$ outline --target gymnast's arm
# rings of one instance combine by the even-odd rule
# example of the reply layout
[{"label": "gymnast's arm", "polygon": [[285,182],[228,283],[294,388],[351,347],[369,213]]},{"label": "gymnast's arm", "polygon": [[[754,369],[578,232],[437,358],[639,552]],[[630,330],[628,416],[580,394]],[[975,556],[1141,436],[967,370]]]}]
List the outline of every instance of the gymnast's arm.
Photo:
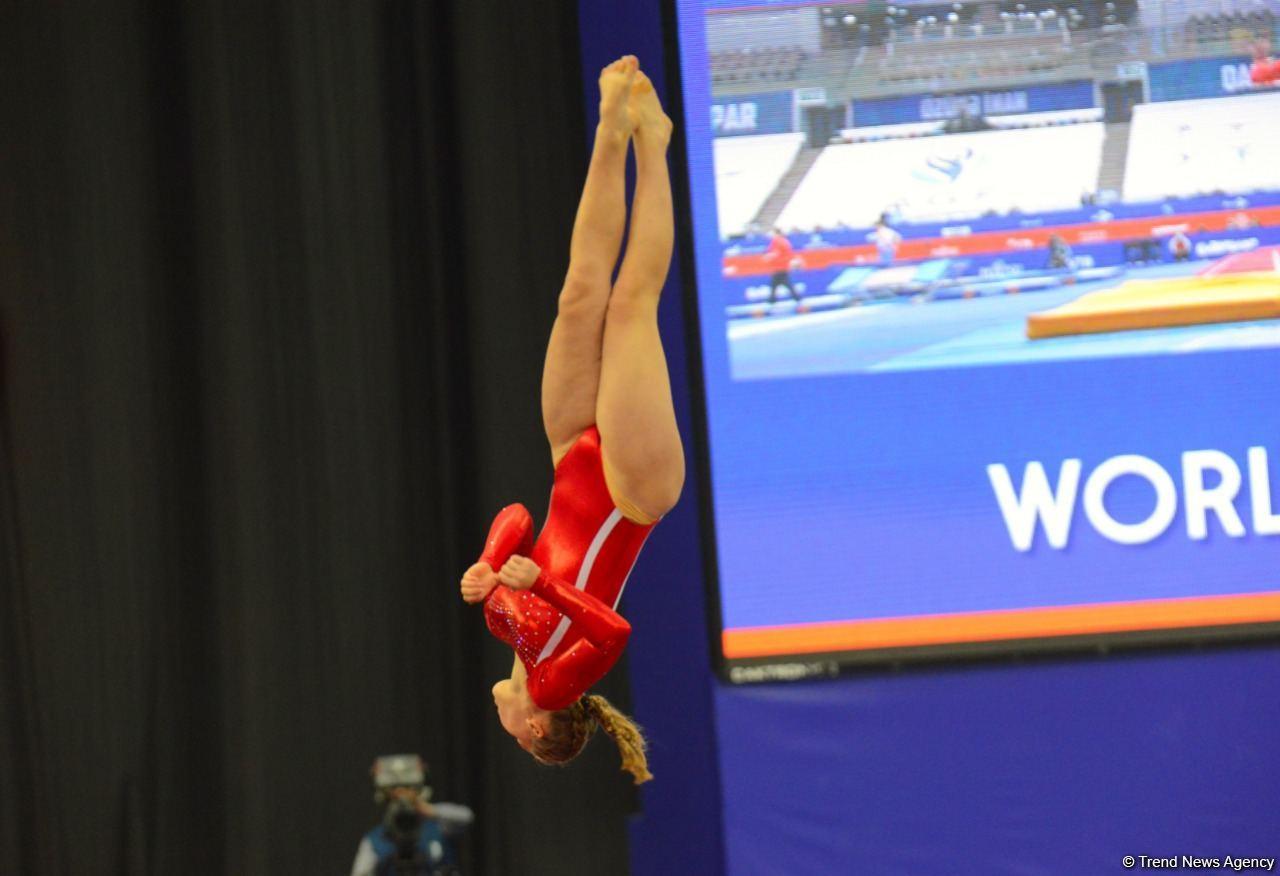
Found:
[{"label": "gymnast's arm", "polygon": [[474,820],[474,812],[468,807],[461,804],[449,802],[434,802],[426,804],[426,814],[436,820],[444,837],[456,837],[464,833]]},{"label": "gymnast's arm", "polygon": [[498,580],[494,570],[501,567],[513,553],[521,551],[527,552],[532,545],[532,517],[524,506],[518,503],[504,507],[494,519],[481,558],[464,573],[460,587],[462,598],[472,604],[486,601],[496,587]]},{"label": "gymnast's arm", "polygon": [[498,573],[499,582],[515,589],[528,589],[562,612],[577,624],[585,639],[606,655],[620,653],[630,635],[630,624],[611,608],[592,595],[570,586],[544,571],[534,561],[518,556],[512,556]]},{"label": "gymnast's arm", "polygon": [[533,523],[530,513],[522,504],[516,503],[502,509],[495,518],[492,524],[479,562],[488,564],[495,571],[501,568],[512,554],[527,554],[532,546],[532,535]]},{"label": "gymnast's arm", "polygon": [[535,704],[541,708],[553,711],[569,707],[602,678],[615,664],[622,649],[621,645],[610,651],[603,651],[585,638],[578,640],[565,651],[538,664],[527,683],[529,693]]},{"label": "gymnast's arm", "polygon": [[628,640],[631,628],[628,622],[601,601],[543,572],[535,563],[523,557],[513,556],[499,573],[500,582],[517,589],[527,588],[560,610],[577,624],[584,636],[563,652],[540,663],[528,678],[528,690],[536,705],[549,711],[568,707],[604,676],[616,662]]}]

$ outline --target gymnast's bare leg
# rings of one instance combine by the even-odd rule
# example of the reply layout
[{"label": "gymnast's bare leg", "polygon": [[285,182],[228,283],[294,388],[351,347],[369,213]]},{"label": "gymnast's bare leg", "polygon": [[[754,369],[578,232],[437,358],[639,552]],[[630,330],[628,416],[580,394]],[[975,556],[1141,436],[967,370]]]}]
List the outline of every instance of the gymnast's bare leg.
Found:
[{"label": "gymnast's bare leg", "polygon": [[558,462],[585,429],[596,423],[604,327],[614,268],[618,259],[626,221],[625,184],[626,157],[633,126],[628,106],[639,63],[634,56],[624,56],[602,70],[599,80],[601,93],[600,120],[571,238],[570,259],[545,360],[542,387],[542,407],[545,430],[554,462]]},{"label": "gymnast's bare leg", "polygon": [[645,522],[659,518],[674,505],[682,489],[685,471],[683,450],[676,424],[667,366],[657,321],[659,298],[669,270],[673,245],[673,209],[666,155],[672,129],[649,79],[641,72],[635,73],[629,105],[637,172],[626,253],[606,309],[599,380],[594,418],[601,434],[601,448],[609,490],[620,508]]}]

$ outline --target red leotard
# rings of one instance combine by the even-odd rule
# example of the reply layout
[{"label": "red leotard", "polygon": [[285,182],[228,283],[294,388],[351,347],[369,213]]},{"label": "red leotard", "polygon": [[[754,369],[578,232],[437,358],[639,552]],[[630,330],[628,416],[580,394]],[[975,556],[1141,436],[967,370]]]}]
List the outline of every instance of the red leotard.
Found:
[{"label": "red leotard", "polygon": [[1268,58],[1256,60],[1251,67],[1251,79],[1254,84],[1261,85],[1267,85],[1275,83],[1280,79],[1280,60]]},{"label": "red leotard", "polygon": [[789,240],[784,236],[779,234],[772,237],[766,253],[765,261],[774,271],[783,272],[788,270],[794,257],[794,250]]},{"label": "red leotard", "polygon": [[527,670],[529,695],[541,709],[556,710],[570,706],[613,666],[626,644],[631,627],[615,610],[637,555],[654,524],[641,524],[624,517],[611,497],[605,481],[598,430],[594,426],[586,430],[557,465],[548,514],[538,540],[530,547],[533,520],[522,505],[507,506],[495,519],[481,559],[497,571],[513,553],[528,555],[542,570],[536,583],[529,590],[515,590],[499,585],[487,596],[484,607],[486,621],[493,635],[512,647]]}]

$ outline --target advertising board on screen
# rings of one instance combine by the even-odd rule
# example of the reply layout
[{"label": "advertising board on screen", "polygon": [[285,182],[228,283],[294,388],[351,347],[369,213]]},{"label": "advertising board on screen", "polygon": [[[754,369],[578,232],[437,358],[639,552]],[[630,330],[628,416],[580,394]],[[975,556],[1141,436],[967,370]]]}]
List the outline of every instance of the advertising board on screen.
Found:
[{"label": "advertising board on screen", "polygon": [[733,678],[809,673],[849,662],[1113,642],[1274,633],[1280,624],[1280,90],[1259,77],[1276,24],[1269,7],[1154,20],[1140,4],[764,3],[679,0],[677,12],[704,396],[721,654]]}]

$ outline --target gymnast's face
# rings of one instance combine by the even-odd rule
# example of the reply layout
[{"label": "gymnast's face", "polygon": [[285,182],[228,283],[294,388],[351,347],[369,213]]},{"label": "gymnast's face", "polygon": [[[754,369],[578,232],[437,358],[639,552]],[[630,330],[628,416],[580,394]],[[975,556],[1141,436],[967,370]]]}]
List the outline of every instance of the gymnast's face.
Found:
[{"label": "gymnast's face", "polygon": [[491,690],[502,727],[526,750],[530,750],[533,738],[545,735],[541,719],[542,711],[536,707],[529,696],[526,688],[508,677],[496,683]]}]

